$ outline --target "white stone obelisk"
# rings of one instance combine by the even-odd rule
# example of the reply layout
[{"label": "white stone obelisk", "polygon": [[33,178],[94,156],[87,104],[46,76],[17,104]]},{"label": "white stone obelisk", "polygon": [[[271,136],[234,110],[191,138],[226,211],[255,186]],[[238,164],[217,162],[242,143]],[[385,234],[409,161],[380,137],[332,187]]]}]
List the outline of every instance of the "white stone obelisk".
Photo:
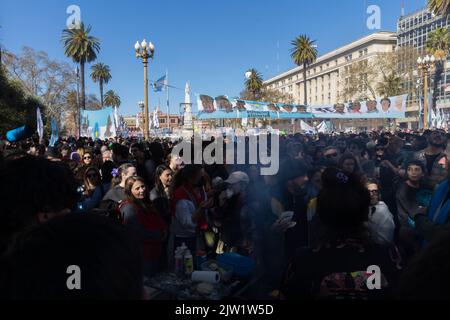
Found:
[{"label": "white stone obelisk", "polygon": [[191,108],[192,104],[191,105],[190,91],[190,87],[188,82],[187,81],[185,88],[185,103],[184,122],[184,128],[187,129],[192,129],[193,124],[192,119],[192,112]]}]

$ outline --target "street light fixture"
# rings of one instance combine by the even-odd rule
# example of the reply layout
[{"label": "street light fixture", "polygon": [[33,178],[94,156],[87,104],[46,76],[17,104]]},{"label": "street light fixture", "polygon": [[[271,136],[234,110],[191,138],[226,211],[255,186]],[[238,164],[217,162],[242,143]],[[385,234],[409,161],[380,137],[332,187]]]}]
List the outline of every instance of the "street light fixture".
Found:
[{"label": "street light fixture", "polygon": [[424,57],[420,57],[417,59],[418,69],[423,71],[424,81],[424,102],[423,107],[424,105],[423,120],[423,127],[424,129],[428,129],[428,107],[429,109],[428,102],[428,78],[430,71],[433,67],[436,60],[434,56],[435,55],[427,55]]},{"label": "street light fixture", "polygon": [[145,105],[144,101],[140,101],[139,100],[138,105],[141,110],[142,123],[141,128],[142,133],[143,133],[146,126],[144,115],[144,109]]},{"label": "street light fixture", "polygon": [[145,38],[140,44],[138,40],[134,46],[136,57],[142,59],[144,67],[144,108],[145,106],[144,115],[144,137],[147,141],[149,138],[149,119],[148,96],[148,60],[149,58],[153,59],[154,55],[155,48],[152,42],[147,43]]}]

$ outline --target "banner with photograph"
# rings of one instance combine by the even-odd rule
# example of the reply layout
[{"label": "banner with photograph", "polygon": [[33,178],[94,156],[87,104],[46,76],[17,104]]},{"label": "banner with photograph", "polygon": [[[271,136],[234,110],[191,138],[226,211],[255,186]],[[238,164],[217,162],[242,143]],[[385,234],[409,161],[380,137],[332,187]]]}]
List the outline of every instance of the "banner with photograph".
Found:
[{"label": "banner with photograph", "polygon": [[87,137],[91,137],[94,139],[106,139],[116,136],[116,131],[114,123],[114,111],[112,107],[108,107],[100,110],[81,110],[81,135]]},{"label": "banner with photograph", "polygon": [[313,118],[326,119],[348,119],[405,118],[407,94],[393,97],[376,99],[362,102],[358,101],[354,101],[347,103],[339,103],[332,105],[313,106],[309,107],[302,105],[261,102],[233,99],[229,99],[225,96],[220,96],[213,98],[207,95],[199,95],[197,100],[198,106],[198,119],[202,120],[215,119],[258,118],[273,119],[309,119]]},{"label": "banner with photograph", "polygon": [[325,119],[371,119],[388,118],[392,119],[399,118],[405,118],[407,94],[398,96],[386,98],[380,98],[362,102],[358,101],[353,101],[349,103],[339,103],[334,105],[316,106],[312,106],[312,110],[314,118]]},{"label": "banner with photograph", "polygon": [[303,105],[285,104],[251,101],[234,99],[230,100],[225,96],[219,96],[215,98],[205,95],[198,95],[198,119],[204,120],[211,119],[225,119],[248,118],[286,119],[299,118],[307,119],[312,118],[312,114],[307,112],[307,107]]}]

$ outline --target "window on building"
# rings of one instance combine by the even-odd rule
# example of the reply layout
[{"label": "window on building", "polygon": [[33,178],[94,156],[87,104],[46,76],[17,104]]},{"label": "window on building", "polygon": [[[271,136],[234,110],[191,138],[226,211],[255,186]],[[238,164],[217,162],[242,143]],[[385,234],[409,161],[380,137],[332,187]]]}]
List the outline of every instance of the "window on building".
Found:
[{"label": "window on building", "polygon": [[289,91],[292,91],[293,87],[291,84],[289,87]]},{"label": "window on building", "polygon": [[163,119],[159,119],[159,123],[161,124],[165,124],[166,123],[166,119],[162,118]]},{"label": "window on building", "polygon": [[177,124],[176,119],[170,119],[171,124],[176,124],[176,122]]}]

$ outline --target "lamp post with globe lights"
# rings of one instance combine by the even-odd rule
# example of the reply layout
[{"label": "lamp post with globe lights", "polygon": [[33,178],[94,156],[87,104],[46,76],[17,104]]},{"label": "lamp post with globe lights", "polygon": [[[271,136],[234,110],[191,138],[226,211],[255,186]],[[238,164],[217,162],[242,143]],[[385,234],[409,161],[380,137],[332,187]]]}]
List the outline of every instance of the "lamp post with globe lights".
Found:
[{"label": "lamp post with globe lights", "polygon": [[430,71],[433,67],[436,60],[434,56],[435,55],[427,55],[424,57],[419,57],[417,60],[418,67],[423,73],[424,80],[423,84],[424,92],[423,115],[423,128],[424,130],[428,129],[428,107],[429,109],[428,100],[428,79]]},{"label": "lamp post with globe lights", "polygon": [[154,50],[155,50],[154,46],[152,42],[147,43],[145,38],[140,44],[138,40],[135,45],[135,51],[136,57],[142,59],[144,67],[144,139],[147,140],[149,139],[149,118],[148,97],[148,60],[149,58],[153,59],[154,55]]}]

